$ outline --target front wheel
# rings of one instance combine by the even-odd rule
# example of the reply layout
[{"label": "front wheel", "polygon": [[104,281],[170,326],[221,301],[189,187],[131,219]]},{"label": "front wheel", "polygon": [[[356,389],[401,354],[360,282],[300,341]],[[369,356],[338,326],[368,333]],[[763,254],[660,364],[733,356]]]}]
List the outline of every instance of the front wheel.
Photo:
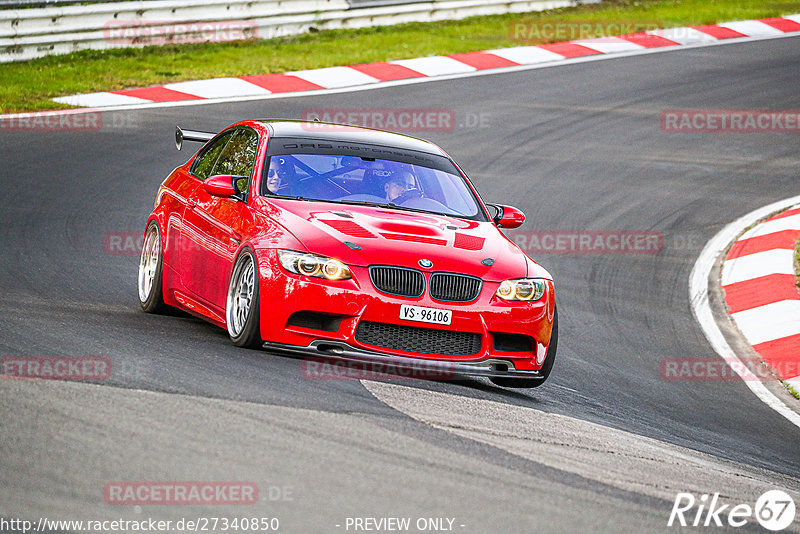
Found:
[{"label": "front wheel", "polygon": [[540,370],[540,374],[543,378],[534,379],[518,378],[491,377],[490,381],[499,386],[510,388],[534,388],[543,384],[547,379],[551,371],[556,356],[558,337],[558,316],[557,307],[554,310],[554,316],[553,325],[550,342],[544,364]]},{"label": "front wheel", "polygon": [[157,222],[153,220],[148,225],[145,232],[138,273],[138,294],[141,307],[147,313],[157,313],[163,310],[165,306],[162,289],[163,256],[162,243],[159,227]]},{"label": "front wheel", "polygon": [[236,346],[250,348],[259,348],[261,344],[260,329],[259,279],[256,259],[252,250],[244,249],[237,258],[232,273],[227,296],[226,309],[226,320],[228,332],[232,341]]}]

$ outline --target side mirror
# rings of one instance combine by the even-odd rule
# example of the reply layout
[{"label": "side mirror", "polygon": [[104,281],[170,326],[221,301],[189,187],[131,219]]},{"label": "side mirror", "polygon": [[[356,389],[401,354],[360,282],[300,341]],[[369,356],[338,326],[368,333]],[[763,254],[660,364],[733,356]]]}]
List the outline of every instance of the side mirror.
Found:
[{"label": "side mirror", "polygon": [[234,177],[230,175],[215,175],[204,180],[203,185],[207,193],[214,196],[227,198],[238,194],[233,185],[233,181]]},{"label": "side mirror", "polygon": [[496,212],[492,219],[498,227],[509,229],[517,228],[523,224],[526,218],[523,212],[516,208],[511,206],[503,205],[488,204],[486,205],[494,208]]}]

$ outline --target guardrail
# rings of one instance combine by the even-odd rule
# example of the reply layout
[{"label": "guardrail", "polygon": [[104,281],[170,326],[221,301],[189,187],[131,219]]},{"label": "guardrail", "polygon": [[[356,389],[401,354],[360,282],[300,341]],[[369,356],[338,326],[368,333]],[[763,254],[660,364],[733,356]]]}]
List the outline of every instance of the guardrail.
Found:
[{"label": "guardrail", "polygon": [[0,62],[21,61],[52,54],[63,54],[85,49],[105,49],[156,44],[219,41],[254,38],[264,39],[299,34],[311,31],[344,28],[358,28],[402,23],[458,19],[470,16],[537,11],[597,2],[602,0],[434,0],[425,2],[384,0],[146,0],[71,6],[0,10]]},{"label": "guardrail", "polygon": [[18,9],[38,7],[59,6],[82,4],[113,2],[117,2],[128,1],[126,0],[0,0],[0,10],[13,9]]}]

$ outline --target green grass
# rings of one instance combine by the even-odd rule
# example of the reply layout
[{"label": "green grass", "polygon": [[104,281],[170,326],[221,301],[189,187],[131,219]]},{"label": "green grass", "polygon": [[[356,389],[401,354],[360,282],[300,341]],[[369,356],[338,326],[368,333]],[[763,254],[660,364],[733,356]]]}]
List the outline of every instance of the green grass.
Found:
[{"label": "green grass", "polygon": [[794,255],[794,266],[797,279],[797,286],[800,291],[800,239],[796,244]]},{"label": "green grass", "polygon": [[520,41],[512,39],[511,28],[513,23],[540,24],[558,22],[588,22],[600,24],[623,21],[668,27],[776,16],[800,12],[800,1],[794,0],[607,0],[603,3],[534,13],[475,17],[462,20],[433,23],[416,23],[356,30],[334,30],[276,39],[229,43],[180,45],[104,51],[86,51],[10,64],[0,64],[0,112],[44,110],[65,107],[51,102],[51,98],[71,94],[123,89],[196,79],[269,73],[472,51],[524,44],[539,44],[541,40]]},{"label": "green grass", "polygon": [[[797,286],[800,291],[800,241],[799,239],[795,246],[794,255],[794,266],[795,272],[797,279]],[[791,395],[800,401],[800,393],[787,382],[782,380],[781,381]]]},{"label": "green grass", "polygon": [[[797,286],[800,291],[800,241],[799,239],[795,246],[794,257],[794,266],[795,272],[797,279]],[[787,389],[790,394],[797,399],[800,400],[800,393],[788,383],[786,381],[782,381],[783,384]]]}]

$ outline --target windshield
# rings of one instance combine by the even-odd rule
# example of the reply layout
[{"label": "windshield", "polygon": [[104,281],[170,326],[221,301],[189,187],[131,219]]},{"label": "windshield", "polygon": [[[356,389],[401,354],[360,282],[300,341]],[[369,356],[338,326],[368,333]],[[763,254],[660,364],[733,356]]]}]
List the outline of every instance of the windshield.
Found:
[{"label": "windshield", "polygon": [[358,204],[378,205],[396,209],[404,209],[471,218],[482,218],[477,199],[462,177],[445,171],[419,165],[375,158],[322,154],[288,154],[271,156],[262,189],[264,195]]}]

